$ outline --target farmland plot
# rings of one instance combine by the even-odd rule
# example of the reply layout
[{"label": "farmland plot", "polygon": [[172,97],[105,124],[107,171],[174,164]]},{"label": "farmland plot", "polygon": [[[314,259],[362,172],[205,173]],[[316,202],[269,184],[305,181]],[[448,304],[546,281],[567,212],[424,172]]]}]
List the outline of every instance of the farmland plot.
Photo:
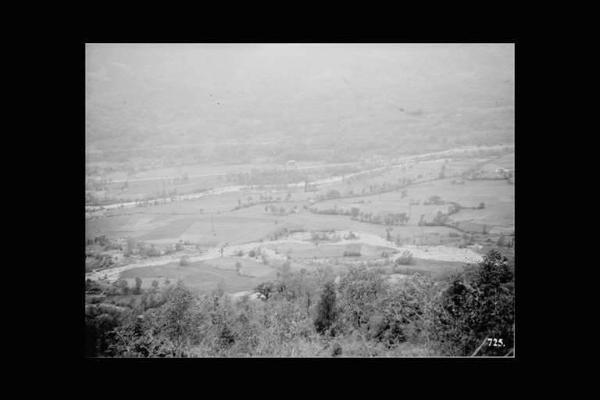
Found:
[{"label": "farmland plot", "polygon": [[138,268],[128,270],[121,273],[121,279],[135,279],[135,277],[140,277],[143,283],[142,287],[150,285],[153,280],[168,279],[173,282],[179,280],[183,280],[187,286],[199,292],[207,292],[216,289],[220,283],[224,283],[227,292],[234,292],[250,290],[267,278],[276,276],[274,270],[271,274],[263,273],[259,277],[240,275],[234,270],[223,268],[223,265],[215,264],[211,262],[202,262],[192,263],[186,266],[181,266],[177,263],[159,266]]}]

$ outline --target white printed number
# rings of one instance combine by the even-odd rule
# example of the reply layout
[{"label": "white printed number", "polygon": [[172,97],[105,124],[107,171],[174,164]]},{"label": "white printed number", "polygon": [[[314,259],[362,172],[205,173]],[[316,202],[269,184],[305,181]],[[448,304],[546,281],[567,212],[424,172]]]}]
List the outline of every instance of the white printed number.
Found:
[{"label": "white printed number", "polygon": [[488,346],[497,347],[504,347],[505,345],[502,338],[499,339],[495,338],[487,338],[487,342]]}]

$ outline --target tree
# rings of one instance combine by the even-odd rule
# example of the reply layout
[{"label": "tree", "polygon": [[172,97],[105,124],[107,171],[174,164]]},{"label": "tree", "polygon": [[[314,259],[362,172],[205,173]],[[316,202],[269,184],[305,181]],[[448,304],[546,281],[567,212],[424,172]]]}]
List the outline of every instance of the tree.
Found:
[{"label": "tree", "polygon": [[374,313],[376,309],[376,301],[378,296],[382,291],[384,284],[384,280],[379,272],[362,267],[351,267],[348,272],[344,275],[340,281],[338,289],[339,296],[338,296],[340,312],[340,316],[346,328],[357,329],[364,325]]},{"label": "tree", "polygon": [[120,288],[121,292],[123,295],[127,295],[129,292],[129,288],[127,280],[123,279],[118,282],[118,287]]},{"label": "tree", "polygon": [[334,189],[331,190],[326,193],[326,198],[329,199],[333,199],[340,198],[341,196],[340,192]]},{"label": "tree", "polygon": [[263,282],[258,285],[255,289],[264,299],[265,300],[269,300],[269,299],[275,291],[275,287],[276,285],[272,282]]},{"label": "tree", "polygon": [[407,250],[406,250],[401,254],[402,255],[395,260],[395,266],[402,265],[411,265],[413,262],[413,256],[411,252]]},{"label": "tree", "polygon": [[136,247],[136,242],[134,238],[129,237],[128,239],[127,237],[125,254],[126,255],[128,256],[133,254]]},{"label": "tree", "polygon": [[140,294],[141,292],[142,283],[142,279],[140,277],[136,277],[135,279],[135,283],[134,294]]},{"label": "tree", "polygon": [[437,317],[435,335],[437,341],[441,343],[443,352],[453,355],[470,355],[487,338],[502,339],[504,346],[495,347],[485,346],[479,351],[478,355],[504,355],[514,346],[514,266],[496,250],[491,250],[477,268],[452,277],[448,289],[444,292],[439,304],[440,308]]},{"label": "tree", "polygon": [[507,241],[504,235],[502,234],[499,238],[496,244],[498,245],[496,246],[503,247],[508,245]]},{"label": "tree", "polygon": [[216,288],[216,292],[218,296],[222,296],[226,291],[226,285],[224,280],[222,278],[218,283]]},{"label": "tree", "polygon": [[336,295],[334,285],[334,283],[330,281],[325,284],[319,301],[317,305],[317,314],[314,323],[315,328],[321,335],[329,331],[333,335],[336,333],[331,329],[336,319],[337,314],[336,311]]}]

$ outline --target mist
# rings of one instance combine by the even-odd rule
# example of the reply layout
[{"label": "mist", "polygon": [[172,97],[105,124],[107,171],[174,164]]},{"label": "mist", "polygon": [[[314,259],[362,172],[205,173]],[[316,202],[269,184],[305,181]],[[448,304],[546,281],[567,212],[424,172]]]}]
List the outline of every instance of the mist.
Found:
[{"label": "mist", "polygon": [[[146,145],[235,142],[269,143],[285,141],[317,146],[336,146],[338,141],[347,141],[361,147],[366,136],[381,143],[372,147],[386,148],[388,139],[414,135],[441,137],[459,133],[478,139],[493,135],[510,141],[514,113],[514,50],[512,45],[330,44],[214,44],[152,45],[148,44],[116,45],[89,44],[86,48],[86,116],[88,145],[106,149],[129,149]],[[494,124],[480,122],[483,118],[494,119]],[[442,125],[446,130],[433,129]]]}]

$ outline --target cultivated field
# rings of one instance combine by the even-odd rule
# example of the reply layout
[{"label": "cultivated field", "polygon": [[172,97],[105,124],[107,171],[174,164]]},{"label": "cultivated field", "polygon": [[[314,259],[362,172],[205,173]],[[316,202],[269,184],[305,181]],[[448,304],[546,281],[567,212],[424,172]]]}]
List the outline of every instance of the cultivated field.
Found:
[{"label": "cultivated field", "polygon": [[[210,195],[192,200],[180,200],[162,204],[107,210],[97,216],[86,219],[86,238],[104,237],[119,244],[121,250],[103,250],[97,245],[88,245],[90,255],[102,253],[116,260],[113,274],[108,268],[89,275],[100,280],[104,273],[110,280],[127,279],[131,285],[136,277],[141,277],[144,287],[149,287],[154,279],[163,285],[165,281],[184,280],[188,286],[199,291],[214,290],[219,284],[231,293],[250,291],[259,283],[275,278],[284,261],[289,260],[291,270],[314,269],[328,264],[335,269],[363,263],[372,263],[388,269],[392,280],[400,279],[403,274],[418,272],[439,275],[459,270],[469,263],[477,262],[484,247],[496,242],[501,234],[512,235],[514,231],[514,186],[505,179],[481,180],[462,179],[463,174],[485,169],[514,168],[514,153],[484,157],[479,156],[431,159],[369,169],[364,172],[346,175],[318,184],[315,191],[305,191],[303,185],[278,189],[274,187],[267,189],[240,187],[239,191]],[[353,210],[372,215],[406,213],[408,219],[402,224],[388,225],[361,220],[350,215],[320,214],[323,210]],[[179,169],[164,169],[138,174],[139,182],[131,181],[129,190],[140,190],[141,197],[154,189],[147,185],[157,185],[153,177],[183,172]],[[160,257],[144,262],[146,256],[122,256],[128,239],[154,248]],[[439,213],[448,213],[455,203],[462,209],[449,216],[450,224],[431,226],[420,224],[421,220],[430,221]],[[405,250],[409,250],[414,259],[410,264],[394,269],[393,262]],[[212,166],[214,185],[227,185]],[[184,255],[192,257],[188,265],[180,265],[179,260]],[[347,255],[350,244],[361,254],[353,256]],[[328,199],[324,197],[336,190],[342,198]],[[261,249],[267,259],[258,254],[249,256],[251,249]],[[187,250],[172,250],[174,245],[184,243]],[[192,176],[195,170],[189,169],[190,179],[207,179]],[[91,258],[87,270],[95,269]],[[439,201],[428,204],[435,195]],[[351,233],[358,238],[345,239]]]}]

